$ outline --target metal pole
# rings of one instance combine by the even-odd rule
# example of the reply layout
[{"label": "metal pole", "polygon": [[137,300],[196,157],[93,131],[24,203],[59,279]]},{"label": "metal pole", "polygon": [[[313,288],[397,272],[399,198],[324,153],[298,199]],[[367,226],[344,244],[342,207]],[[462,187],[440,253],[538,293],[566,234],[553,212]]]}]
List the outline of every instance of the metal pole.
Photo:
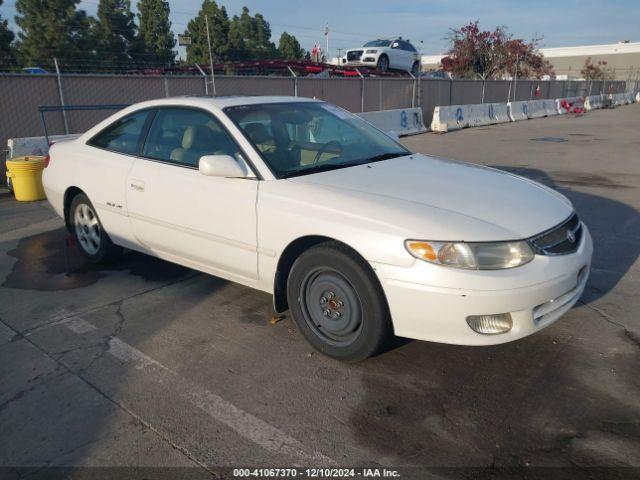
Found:
[{"label": "metal pole", "polygon": [[411,105],[413,109],[415,107],[416,93],[416,77],[410,72],[408,72],[409,74],[412,78],[413,79],[412,84],[412,103]]},{"label": "metal pole", "polygon": [[294,78],[294,96],[297,97],[298,95],[298,79],[296,74],[294,70],[288,65],[287,66],[287,67],[291,74]]},{"label": "metal pole", "polygon": [[359,70],[359,69],[356,68],[356,71],[361,78],[362,79],[361,94],[361,112],[364,112],[364,97],[365,79],[364,77]]},{"label": "metal pole", "polygon": [[[54,58],[54,63],[56,71],[60,102],[61,106],[64,107],[65,105],[62,84],[61,76],[59,66],[56,58]],[[68,121],[66,111],[63,109],[62,111],[64,124],[65,134],[68,135],[69,131]]]},{"label": "metal pole", "polygon": [[209,55],[211,75],[213,94],[215,97],[216,93],[215,80],[214,73],[212,55],[211,43],[210,34],[209,28],[208,15],[205,15],[206,28],[207,32],[207,39],[208,43]]},{"label": "metal pole", "polygon": [[200,66],[196,63],[195,65],[201,74],[203,75],[205,88],[205,95],[209,96],[208,85],[207,76],[206,74]]}]

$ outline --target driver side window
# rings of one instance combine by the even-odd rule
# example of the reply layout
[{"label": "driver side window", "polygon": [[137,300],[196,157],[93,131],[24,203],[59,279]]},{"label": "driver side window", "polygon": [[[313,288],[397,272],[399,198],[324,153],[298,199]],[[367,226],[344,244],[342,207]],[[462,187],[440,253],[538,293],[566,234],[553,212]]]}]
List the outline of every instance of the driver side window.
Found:
[{"label": "driver side window", "polygon": [[199,110],[178,108],[159,109],[146,138],[143,150],[143,156],[148,158],[171,162],[179,165],[197,168],[201,157],[206,155],[226,154],[238,159],[239,149],[217,119],[205,112]]}]

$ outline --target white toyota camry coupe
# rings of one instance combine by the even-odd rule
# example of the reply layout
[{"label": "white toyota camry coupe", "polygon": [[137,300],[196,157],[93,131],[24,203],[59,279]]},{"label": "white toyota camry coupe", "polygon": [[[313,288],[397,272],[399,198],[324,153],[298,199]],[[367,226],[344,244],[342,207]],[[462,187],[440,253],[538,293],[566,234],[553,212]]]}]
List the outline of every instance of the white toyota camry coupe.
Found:
[{"label": "white toyota camry coupe", "polygon": [[462,345],[488,345],[514,341],[548,326],[568,311],[581,295],[587,281],[593,248],[589,233],[566,197],[538,183],[494,169],[412,153],[393,139],[347,111],[324,102],[296,97],[182,97],[142,102],[116,113],[75,140],[54,144],[43,177],[47,198],[75,236],[82,252],[91,262],[112,261],[123,248],[136,250],[274,294],[275,311],[289,310],[299,329],[316,349],[339,360],[358,361],[378,352],[392,335]]}]

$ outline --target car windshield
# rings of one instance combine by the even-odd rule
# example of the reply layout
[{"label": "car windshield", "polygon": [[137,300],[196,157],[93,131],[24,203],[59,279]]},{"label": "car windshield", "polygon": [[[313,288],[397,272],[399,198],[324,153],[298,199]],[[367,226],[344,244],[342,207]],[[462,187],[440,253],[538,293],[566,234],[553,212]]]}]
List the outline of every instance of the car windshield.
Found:
[{"label": "car windshield", "polygon": [[387,47],[392,43],[390,42],[392,41],[388,40],[377,39],[366,43],[362,46],[367,47]]},{"label": "car windshield", "polygon": [[274,103],[238,106],[224,108],[225,112],[251,142],[278,179],[364,164],[410,154],[403,146],[358,117],[336,106],[322,102],[293,102],[291,103]]}]

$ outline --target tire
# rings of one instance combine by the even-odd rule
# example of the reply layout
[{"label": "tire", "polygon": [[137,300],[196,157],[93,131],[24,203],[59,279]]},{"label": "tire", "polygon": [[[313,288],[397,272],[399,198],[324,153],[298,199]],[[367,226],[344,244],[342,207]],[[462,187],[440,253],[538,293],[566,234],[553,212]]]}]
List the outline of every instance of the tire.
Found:
[{"label": "tire", "polygon": [[288,278],[287,289],[288,304],[296,325],[309,343],[320,352],[338,360],[349,362],[361,361],[379,352],[394,335],[385,296],[374,273],[364,260],[344,245],[337,242],[325,242],[301,254],[293,264]]},{"label": "tire", "polygon": [[415,62],[414,62],[411,68],[411,74],[415,76],[417,76],[420,72],[420,65],[418,61],[417,61]]},{"label": "tire", "polygon": [[388,56],[383,54],[379,57],[378,62],[376,66],[377,69],[383,72],[386,72],[389,68],[389,60]]},{"label": "tire", "polygon": [[90,200],[83,194],[77,194],[73,199],[69,211],[69,223],[78,248],[84,257],[91,263],[101,263],[115,260],[122,253],[122,248],[114,244],[110,239],[103,227]]}]

